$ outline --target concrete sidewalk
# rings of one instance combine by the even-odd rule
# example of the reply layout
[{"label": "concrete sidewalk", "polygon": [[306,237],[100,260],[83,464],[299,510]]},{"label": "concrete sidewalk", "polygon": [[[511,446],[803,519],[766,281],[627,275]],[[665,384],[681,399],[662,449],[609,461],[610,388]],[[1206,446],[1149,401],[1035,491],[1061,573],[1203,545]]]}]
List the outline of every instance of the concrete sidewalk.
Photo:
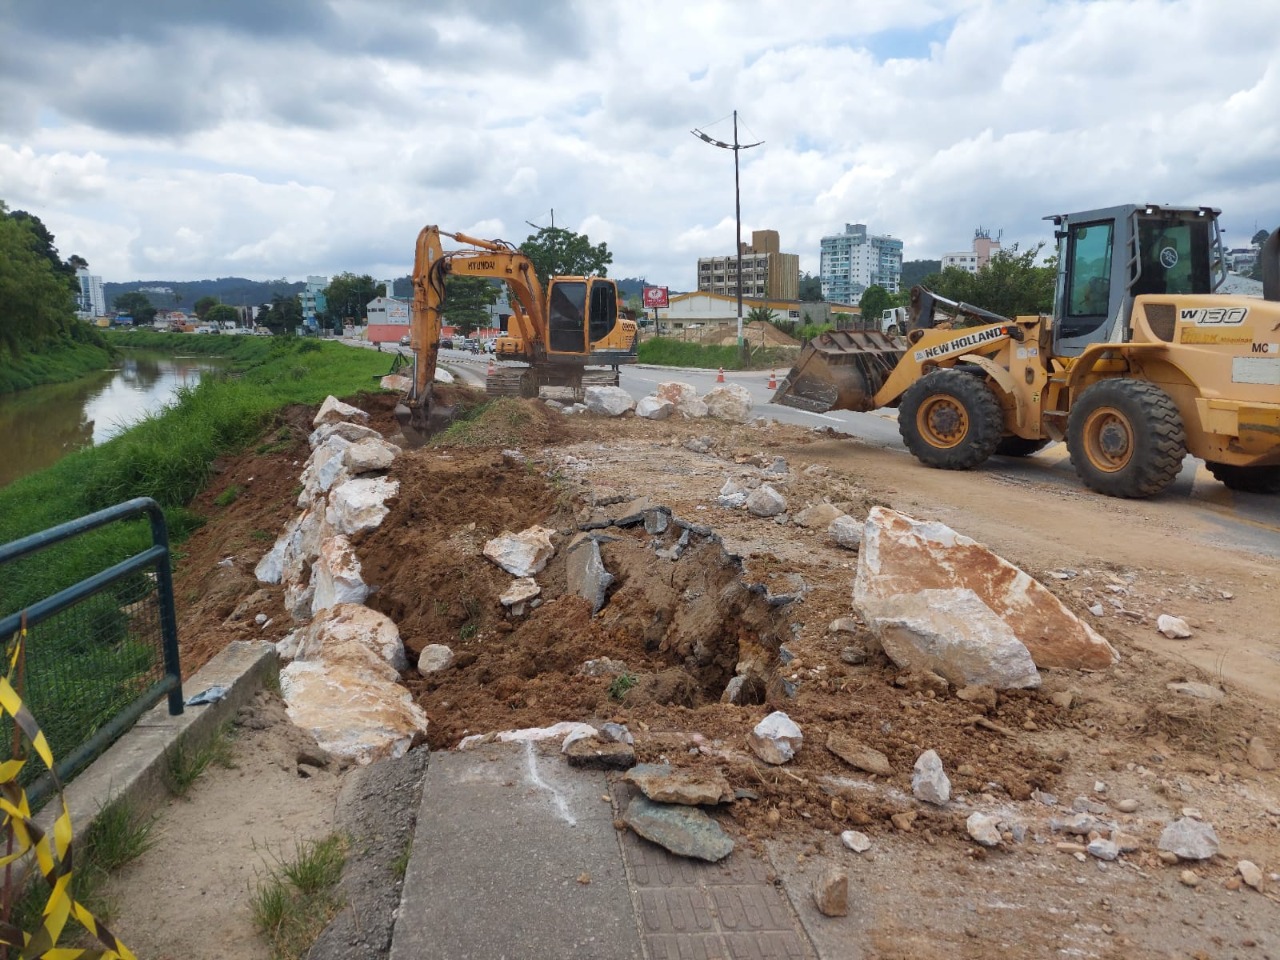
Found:
[{"label": "concrete sidewalk", "polygon": [[[614,824],[632,795],[630,784],[609,784],[604,773],[568,767],[556,745],[490,744],[470,751],[434,753],[430,760],[390,956],[392,960],[707,960],[815,960],[820,956],[805,928],[807,908],[798,914],[790,898],[809,894],[786,890],[769,863],[755,857],[741,845],[718,865],[678,857]],[[847,951],[823,956],[858,956]]]}]

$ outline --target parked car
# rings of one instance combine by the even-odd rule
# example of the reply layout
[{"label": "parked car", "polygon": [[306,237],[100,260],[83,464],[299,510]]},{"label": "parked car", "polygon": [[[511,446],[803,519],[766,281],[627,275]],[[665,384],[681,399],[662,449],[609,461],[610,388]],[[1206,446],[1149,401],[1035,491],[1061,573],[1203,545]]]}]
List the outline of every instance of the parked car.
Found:
[{"label": "parked car", "polygon": [[443,337],[440,342],[440,347],[444,349],[454,349],[454,342],[452,338],[448,337]]},{"label": "parked car", "polygon": [[400,345],[406,346],[410,345],[411,339],[409,334],[406,334],[401,337],[399,341]]},{"label": "parked car", "polygon": [[463,346],[462,348],[474,354],[480,352],[480,348],[479,341],[473,338],[468,338],[463,341]]}]

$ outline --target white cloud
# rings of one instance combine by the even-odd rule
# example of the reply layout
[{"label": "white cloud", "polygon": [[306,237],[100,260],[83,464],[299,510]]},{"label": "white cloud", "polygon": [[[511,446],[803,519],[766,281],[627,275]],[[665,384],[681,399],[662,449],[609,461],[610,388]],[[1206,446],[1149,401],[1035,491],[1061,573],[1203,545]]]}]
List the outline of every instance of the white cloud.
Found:
[{"label": "white cloud", "polygon": [[772,227],[807,270],[816,270],[818,240],[853,221],[904,239],[908,260],[963,247],[979,224],[1025,245],[1049,238],[1044,214],[1128,202],[1196,203],[1222,206],[1228,242],[1280,221],[1280,131],[1272,116],[1280,95],[1280,5],[1267,0],[918,0],[851,6],[838,0],[785,4],[765,0],[578,2],[339,0],[273,5],[233,2],[193,7],[118,0],[70,26],[30,5],[0,5],[0,37],[14,56],[0,70],[0,200],[43,218],[64,254],[79,253],[108,280],[302,276],[351,270],[381,276],[406,273],[423,223],[518,242],[549,218],[609,244],[616,276],[640,275],[680,290],[693,285],[696,257],[733,251],[733,157],[690,136],[693,127],[731,141],[731,111],[739,110],[741,139],[766,142],[740,155],[743,232]]}]

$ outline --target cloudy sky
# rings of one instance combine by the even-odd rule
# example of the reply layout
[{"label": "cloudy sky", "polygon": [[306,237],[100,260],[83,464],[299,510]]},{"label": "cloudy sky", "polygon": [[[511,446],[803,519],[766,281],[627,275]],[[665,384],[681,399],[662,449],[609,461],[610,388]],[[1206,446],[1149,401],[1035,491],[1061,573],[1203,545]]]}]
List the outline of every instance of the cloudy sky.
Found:
[{"label": "cloudy sky", "polygon": [[615,277],[638,276],[682,290],[694,286],[696,258],[734,249],[733,157],[691,136],[692,128],[732,142],[732,111],[739,110],[741,141],[765,143],[741,154],[743,231],[773,227],[804,269],[817,272],[819,239],[855,221],[904,240],[907,260],[966,248],[979,225],[1025,245],[1050,238],[1044,215],[1135,201],[1218,206],[1232,247],[1280,223],[1280,3],[1275,0],[631,0],[0,0],[0,200],[42,217],[64,257],[78,252],[105,280],[302,277],[350,270],[379,278],[408,273],[416,232],[426,223],[517,243],[549,220],[609,244]]}]

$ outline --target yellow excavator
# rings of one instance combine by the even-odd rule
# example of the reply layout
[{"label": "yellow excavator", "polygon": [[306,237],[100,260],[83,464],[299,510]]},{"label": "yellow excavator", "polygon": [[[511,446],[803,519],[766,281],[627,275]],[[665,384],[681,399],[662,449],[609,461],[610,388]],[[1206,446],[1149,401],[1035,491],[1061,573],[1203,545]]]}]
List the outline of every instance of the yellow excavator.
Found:
[{"label": "yellow excavator", "polygon": [[[492,395],[538,396],[542,387],[569,388],[578,396],[589,385],[619,385],[618,366],[635,362],[637,323],[621,313],[617,284],[610,278],[594,276],[552,276],[544,293],[532,261],[510,243],[443,231],[436,225],[423,227],[417,239],[413,275],[414,294],[409,337],[415,359],[410,394],[395,410],[406,440],[416,444],[448,424],[453,410],[436,406],[431,390],[437,367],[446,278],[451,274],[500,280],[507,285],[512,310],[494,347],[497,359],[523,364],[493,369],[486,377],[486,391]],[[466,246],[445,251],[441,237]]]},{"label": "yellow excavator", "polygon": [[1177,476],[1186,453],[1203,459],[1214,476],[1232,490],[1280,494],[1280,229],[1272,233],[1262,246],[1263,298],[1214,293],[1226,277],[1217,209],[1127,205],[1051,217],[1059,247],[1054,314],[1008,318],[913,288],[905,338],[874,332],[831,331],[810,342],[778,390],[773,402],[813,411],[897,408],[900,433],[909,451],[926,465],[944,469],[972,469],[993,455],[1030,456],[1052,441],[1065,441],[1075,471],[1088,488],[1115,497],[1148,497],[1163,491]]}]

